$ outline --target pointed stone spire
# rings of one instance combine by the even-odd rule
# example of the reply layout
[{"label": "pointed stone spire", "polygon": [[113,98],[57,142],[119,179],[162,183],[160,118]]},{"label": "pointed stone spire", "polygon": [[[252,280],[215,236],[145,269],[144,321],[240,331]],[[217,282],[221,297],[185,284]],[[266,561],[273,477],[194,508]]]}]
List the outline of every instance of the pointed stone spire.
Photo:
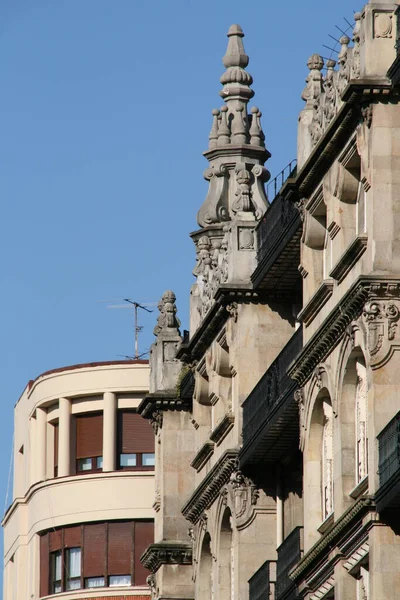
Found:
[{"label": "pointed stone spire", "polygon": [[228,103],[232,100],[240,100],[246,105],[250,98],[254,97],[254,91],[249,87],[253,82],[252,76],[244,70],[250,60],[245,51],[242,39],[244,35],[242,28],[238,25],[231,25],[227,35],[229,39],[226,53],[223,59],[223,63],[227,71],[222,75],[220,80],[224,87],[220,93],[221,97]]}]

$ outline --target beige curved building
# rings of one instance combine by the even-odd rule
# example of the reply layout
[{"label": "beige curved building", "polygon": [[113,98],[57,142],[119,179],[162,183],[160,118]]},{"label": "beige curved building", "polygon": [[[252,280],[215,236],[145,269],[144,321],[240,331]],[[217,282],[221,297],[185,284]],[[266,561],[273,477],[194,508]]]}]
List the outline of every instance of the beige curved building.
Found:
[{"label": "beige curved building", "polygon": [[14,471],[13,501],[3,518],[5,567],[4,576],[4,600],[20,600],[55,597],[65,600],[105,598],[148,598],[147,573],[138,559],[153,538],[154,469],[154,436],[150,425],[137,414],[136,408],[149,389],[149,369],[147,361],[137,360],[76,365],[47,372],[29,383],[15,406]]}]

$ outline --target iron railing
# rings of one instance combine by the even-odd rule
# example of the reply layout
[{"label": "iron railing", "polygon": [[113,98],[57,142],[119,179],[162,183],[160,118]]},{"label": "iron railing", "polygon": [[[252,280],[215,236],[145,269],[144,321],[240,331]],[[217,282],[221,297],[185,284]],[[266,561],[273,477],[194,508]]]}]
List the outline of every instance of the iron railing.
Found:
[{"label": "iron railing", "polygon": [[292,337],[249,395],[243,404],[243,442],[245,444],[258,432],[273,409],[290,394],[294,393],[297,388],[297,383],[289,377],[287,372],[288,368],[301,351],[303,344],[302,328],[299,328]]},{"label": "iron railing", "polygon": [[303,527],[296,527],[284,540],[277,550],[278,555],[277,568],[276,592],[275,594],[276,600],[282,600],[280,599],[291,600],[296,598],[296,590],[294,582],[289,578],[289,573],[299,561],[301,557],[302,547],[301,541],[302,531]]},{"label": "iron railing", "polygon": [[270,562],[266,561],[251,578],[249,581],[249,600],[268,600],[270,597]]},{"label": "iron railing", "polygon": [[388,482],[390,478],[400,470],[400,411],[388,424],[378,436],[379,452],[379,482],[381,487]]},{"label": "iron railing", "polygon": [[281,188],[287,179],[294,176],[296,169],[297,164],[297,160],[293,159],[278,175],[267,184],[267,196],[269,197],[273,189],[273,198],[275,198],[278,192]]}]

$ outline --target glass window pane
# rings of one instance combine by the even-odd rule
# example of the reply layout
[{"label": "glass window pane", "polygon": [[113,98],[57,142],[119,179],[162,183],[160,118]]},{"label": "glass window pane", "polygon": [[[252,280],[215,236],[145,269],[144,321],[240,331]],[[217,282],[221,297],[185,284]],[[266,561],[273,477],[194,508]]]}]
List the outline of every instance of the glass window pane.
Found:
[{"label": "glass window pane", "polygon": [[53,584],[53,593],[60,593],[62,591],[61,586],[61,582],[58,582]]},{"label": "glass window pane", "polygon": [[104,587],[105,583],[104,581],[104,577],[93,577],[85,579],[85,588],[87,588]]},{"label": "glass window pane", "polygon": [[67,578],[73,578],[80,577],[81,573],[81,548],[71,548],[66,551],[67,553],[67,558],[66,565],[67,573],[66,571]]},{"label": "glass window pane", "polygon": [[120,466],[123,467],[132,467],[137,465],[136,454],[121,454],[120,457]]},{"label": "glass window pane", "polygon": [[109,586],[112,587],[123,586],[127,586],[131,585],[131,579],[130,575],[120,575],[116,576],[110,576],[109,579]]},{"label": "glass window pane", "polygon": [[71,590],[80,589],[81,586],[80,577],[79,578],[71,579],[67,579],[67,583],[66,586],[67,590]]},{"label": "glass window pane", "polygon": [[92,469],[92,459],[90,458],[83,458],[85,459],[80,459],[76,462],[78,462],[78,466],[77,467],[78,471],[87,471]]},{"label": "glass window pane", "polygon": [[101,456],[96,458],[96,468],[98,469],[102,469],[103,467],[103,457]]},{"label": "glass window pane", "polygon": [[142,466],[155,466],[155,454],[153,453],[143,453],[142,456]]}]

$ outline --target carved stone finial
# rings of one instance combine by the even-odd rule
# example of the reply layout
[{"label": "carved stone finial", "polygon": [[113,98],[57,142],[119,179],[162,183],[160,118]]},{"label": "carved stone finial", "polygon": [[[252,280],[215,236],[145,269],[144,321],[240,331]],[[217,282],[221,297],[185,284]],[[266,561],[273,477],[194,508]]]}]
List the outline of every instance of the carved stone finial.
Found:
[{"label": "carved stone finial", "polygon": [[248,55],[246,55],[243,44],[242,39],[244,35],[242,28],[237,23],[230,26],[227,36],[229,38],[228,47],[225,55],[223,58],[223,63],[226,68],[236,66],[244,68],[248,65],[249,59]]},{"label": "carved stone finial", "polygon": [[176,316],[177,310],[175,302],[176,298],[175,293],[169,290],[164,293],[158,304],[158,308],[160,312],[157,320],[157,324],[154,329],[154,335],[158,336],[165,331],[177,330],[178,335],[179,333],[180,321]]},{"label": "carved stone finial", "polygon": [[249,88],[253,81],[251,75],[244,70],[248,64],[249,58],[244,49],[243,41],[244,33],[239,25],[232,25],[229,30],[227,35],[229,39],[226,53],[223,59],[223,63],[226,69],[220,80],[224,87],[220,94],[226,101],[232,98],[238,98],[247,103],[250,98],[254,95],[254,91]]},{"label": "carved stone finial", "polygon": [[217,146],[218,134],[219,123],[218,118],[221,112],[217,109],[213,109],[212,112],[213,118],[213,122],[211,130],[209,136],[209,149],[213,149]]},{"label": "carved stone finial", "polygon": [[301,95],[302,99],[306,101],[308,107],[312,109],[313,108],[315,99],[322,93],[322,76],[321,72],[324,65],[324,60],[319,54],[312,54],[307,62],[307,66],[310,72],[306,79],[306,86]]}]

